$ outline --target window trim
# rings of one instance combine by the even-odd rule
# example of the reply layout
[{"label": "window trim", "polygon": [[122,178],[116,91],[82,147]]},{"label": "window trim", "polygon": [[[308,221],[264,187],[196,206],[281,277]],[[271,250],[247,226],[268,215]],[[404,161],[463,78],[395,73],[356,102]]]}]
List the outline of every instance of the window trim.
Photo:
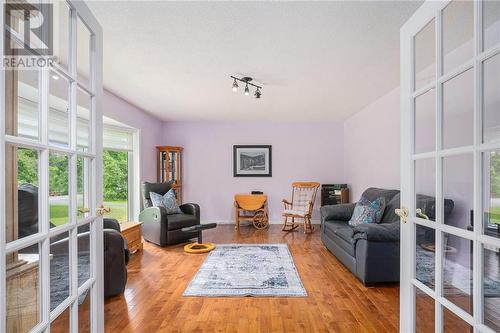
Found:
[{"label": "window trim", "polygon": [[[106,129],[118,131],[127,132],[132,135],[132,150],[125,149],[107,148],[103,145],[103,151],[105,150],[127,152],[128,154],[128,190],[127,207],[128,221],[137,221],[140,211],[140,176],[141,172],[140,157],[141,152],[140,149],[140,129],[131,127],[126,125],[121,126],[117,125],[103,123],[103,134]],[[116,121],[113,118],[107,117],[106,118]]]}]

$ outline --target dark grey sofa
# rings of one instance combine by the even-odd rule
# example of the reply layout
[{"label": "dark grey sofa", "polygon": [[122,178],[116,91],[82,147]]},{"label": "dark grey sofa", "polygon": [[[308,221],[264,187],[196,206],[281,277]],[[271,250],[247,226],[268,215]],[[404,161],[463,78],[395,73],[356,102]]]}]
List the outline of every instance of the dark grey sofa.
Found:
[{"label": "dark grey sofa", "polygon": [[[400,263],[400,222],[399,218],[395,213],[395,209],[400,207],[400,196],[398,190],[393,190],[374,188],[369,188],[361,195],[371,201],[383,196],[386,201],[386,206],[381,223],[364,224],[354,227],[349,226],[348,222],[353,214],[355,203],[324,206],[320,208],[322,225],[321,238],[323,243],[348,269],[366,285],[384,282],[398,282],[400,275],[399,269]],[[429,196],[417,195],[417,205],[430,219],[434,219],[435,198]],[[444,212],[445,218],[449,215],[453,207],[453,200],[445,199]]]},{"label": "dark grey sofa", "polygon": [[142,233],[145,240],[163,247],[164,246],[185,242],[192,238],[196,237],[197,234],[182,232],[182,228],[188,227],[200,224],[200,209],[199,205],[192,203],[181,204],[179,207],[182,213],[178,214],[173,214],[167,215],[165,207],[153,207],[150,196],[150,192],[154,192],[163,195],[167,193],[172,187],[170,182],[162,183],[152,183],[146,182],[142,184],[142,194],[144,210],[139,214],[139,220],[143,222],[142,229]]}]

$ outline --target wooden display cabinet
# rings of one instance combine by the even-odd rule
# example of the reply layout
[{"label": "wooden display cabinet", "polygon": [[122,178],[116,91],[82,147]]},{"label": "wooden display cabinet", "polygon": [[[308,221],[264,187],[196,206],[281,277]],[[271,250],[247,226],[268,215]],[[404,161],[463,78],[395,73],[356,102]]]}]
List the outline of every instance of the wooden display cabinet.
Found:
[{"label": "wooden display cabinet", "polygon": [[157,146],[157,155],[158,159],[157,172],[157,182],[172,182],[172,187],[175,191],[178,204],[182,204],[182,154],[183,148],[176,146]]}]

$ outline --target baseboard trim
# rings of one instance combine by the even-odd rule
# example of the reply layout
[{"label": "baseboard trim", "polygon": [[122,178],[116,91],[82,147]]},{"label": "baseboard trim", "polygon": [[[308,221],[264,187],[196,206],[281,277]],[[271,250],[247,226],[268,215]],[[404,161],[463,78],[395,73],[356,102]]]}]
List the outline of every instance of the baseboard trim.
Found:
[{"label": "baseboard trim", "polygon": [[[229,224],[227,225],[234,225],[235,223],[234,221],[226,220],[221,220],[213,219],[211,220],[201,220],[201,224],[215,223],[223,225]],[[275,225],[273,224],[279,225],[283,224],[283,221],[279,220],[272,220],[268,223]],[[320,220],[311,220],[311,223],[315,225],[317,225],[321,224]],[[244,223],[250,223],[248,222],[241,222]]]}]

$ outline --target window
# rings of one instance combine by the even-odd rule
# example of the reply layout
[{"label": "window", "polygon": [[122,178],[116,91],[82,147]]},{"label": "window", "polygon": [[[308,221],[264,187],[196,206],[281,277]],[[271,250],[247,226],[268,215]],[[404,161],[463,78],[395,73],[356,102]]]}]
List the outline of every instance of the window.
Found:
[{"label": "window", "polygon": [[105,215],[105,217],[114,218],[121,222],[132,220],[136,217],[139,206],[137,191],[138,187],[137,167],[135,162],[138,157],[138,151],[134,151],[135,142],[138,138],[138,132],[134,129],[117,122],[111,119],[104,117],[103,148],[103,188],[104,206],[110,208],[110,212]]}]

